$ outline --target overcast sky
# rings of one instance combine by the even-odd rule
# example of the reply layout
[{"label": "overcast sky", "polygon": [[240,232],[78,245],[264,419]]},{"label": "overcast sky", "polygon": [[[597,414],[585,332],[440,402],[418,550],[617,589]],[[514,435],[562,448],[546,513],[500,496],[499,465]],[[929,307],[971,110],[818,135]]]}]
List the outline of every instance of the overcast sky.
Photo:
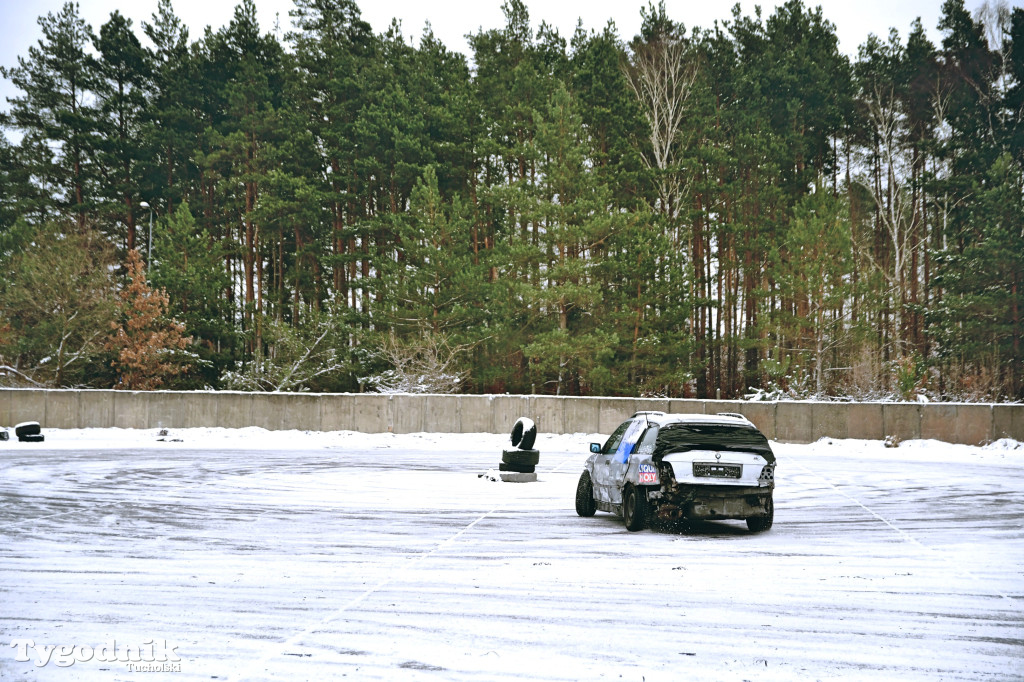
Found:
[{"label": "overcast sky", "polygon": [[[502,0],[360,0],[361,13],[377,33],[384,31],[395,16],[401,20],[404,34],[418,38],[428,19],[436,36],[451,50],[469,54],[465,34],[503,26]],[[942,39],[936,28],[941,10],[942,0],[804,0],[807,6],[822,6],[825,17],[836,25],[840,50],[852,56],[870,32],[884,37],[893,26],[905,37],[913,20],[919,16],[934,43]],[[534,27],[545,21],[554,26],[568,39],[572,34],[579,18],[587,30],[601,30],[610,18],[614,21],[622,38],[628,39],[639,31],[640,9],[648,3],[641,0],[595,0],[545,3],[526,0]],[[41,38],[37,18],[50,12],[57,14],[64,0],[0,0],[0,65],[12,66]],[[236,0],[172,0],[176,13],[189,27],[191,41],[199,38],[207,24],[217,29],[226,25],[232,16]],[[149,21],[157,6],[157,0],[79,0],[80,13],[96,32],[115,8],[133,21],[133,25],[144,44],[148,43],[139,29],[141,21]],[[717,20],[729,20],[734,0],[665,0],[669,16],[689,28],[696,26],[709,27]],[[266,31],[272,31],[279,16],[282,36],[291,27],[288,12],[293,5],[292,0],[255,0],[259,20]],[[8,81],[0,79],[0,108],[7,109],[6,98],[17,93]],[[765,17],[770,15],[781,2],[767,0],[761,3]],[[745,0],[740,3],[745,15],[753,14],[755,2]],[[967,0],[967,6],[972,12],[982,0]],[[1012,6],[1019,6],[1024,0],[1012,0]]]}]

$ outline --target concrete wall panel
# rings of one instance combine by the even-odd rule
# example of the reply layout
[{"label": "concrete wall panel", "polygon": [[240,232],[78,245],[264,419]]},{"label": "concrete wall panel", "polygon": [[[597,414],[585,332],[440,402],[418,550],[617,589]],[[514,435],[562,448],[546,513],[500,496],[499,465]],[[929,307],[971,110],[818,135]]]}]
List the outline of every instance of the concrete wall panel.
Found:
[{"label": "concrete wall panel", "polygon": [[391,398],[392,412],[391,416],[393,432],[398,434],[417,433],[425,431],[426,395],[394,394]]},{"label": "concrete wall panel", "polygon": [[456,396],[442,395],[426,395],[424,399],[424,409],[422,431],[434,433],[462,433],[460,403]]},{"label": "concrete wall panel", "polygon": [[354,407],[357,396],[349,394],[321,394],[321,430],[326,431],[349,431],[356,430],[354,415]]},{"label": "concrete wall panel", "polygon": [[811,411],[812,425],[811,441],[816,441],[825,437],[829,438],[842,439],[848,438],[849,431],[848,416],[848,405],[840,403],[812,403],[809,406]]},{"label": "concrete wall panel", "polygon": [[921,429],[920,406],[916,404],[904,403],[882,403],[883,429],[886,437],[893,436],[901,440],[917,439],[921,437]]},{"label": "concrete wall panel", "polygon": [[565,433],[564,409],[567,398],[556,396],[530,396],[529,401],[530,408],[529,413],[536,424],[539,434],[558,434]]},{"label": "concrete wall panel", "polygon": [[462,433],[490,433],[493,421],[491,395],[459,395],[458,400],[461,430]]},{"label": "concrete wall panel", "polygon": [[256,425],[253,420],[253,394],[238,392],[220,392],[222,397],[217,410],[219,426],[225,428],[244,428]]},{"label": "concrete wall panel", "polygon": [[992,440],[997,440],[1005,438],[1010,438],[1024,443],[1024,405],[993,405],[993,421]]},{"label": "concrete wall panel", "polygon": [[704,410],[706,414],[713,415],[724,412],[742,414],[742,402],[737,401],[706,400],[704,403]]},{"label": "concrete wall panel", "polygon": [[529,411],[530,407],[528,396],[496,395],[492,401],[492,420],[491,433],[510,433],[517,419],[524,416],[530,417]]},{"label": "concrete wall panel", "polygon": [[15,395],[13,390],[0,390],[0,427],[8,427],[13,426],[13,422],[11,420],[11,405]]},{"label": "concrete wall panel", "polygon": [[83,390],[79,392],[79,413],[78,422],[80,428],[109,428],[114,426],[114,401],[116,390]]},{"label": "concrete wall panel", "polygon": [[849,403],[843,404],[847,417],[847,437],[852,438],[876,440],[885,438],[882,403]]},{"label": "concrete wall panel", "polygon": [[114,426],[118,428],[143,429],[148,428],[148,407],[151,400],[150,394],[145,392],[125,391],[119,390],[114,392],[113,406],[114,410]]},{"label": "concrete wall panel", "polygon": [[992,441],[993,423],[992,406],[979,404],[962,404],[957,406],[957,440],[952,442],[956,442],[973,445],[981,445]]},{"label": "concrete wall panel", "polygon": [[45,428],[74,429],[79,427],[79,391],[69,391],[54,390],[45,392],[45,421],[41,421],[41,426]]},{"label": "concrete wall panel", "polygon": [[638,398],[634,400],[634,412],[639,411],[650,411],[669,412],[669,399],[647,398]]},{"label": "concrete wall panel", "polygon": [[272,430],[298,430],[317,431],[321,430],[320,396],[311,394],[265,393],[267,394],[254,394],[252,404],[253,425]]},{"label": "concrete wall panel", "polygon": [[373,394],[363,394],[354,402],[353,411],[354,426],[353,430],[368,433],[383,433],[392,431],[391,410],[391,400],[389,395]]},{"label": "concrete wall panel", "polygon": [[250,425],[256,427],[272,430],[281,430],[285,418],[281,411],[283,404],[279,405],[272,395],[265,393],[255,393],[251,395],[249,403]]},{"label": "concrete wall panel", "polygon": [[601,399],[600,403],[599,422],[598,432],[602,434],[609,434],[623,422],[631,416],[638,410],[637,401],[629,398],[623,399]]},{"label": "concrete wall panel", "polygon": [[[957,406],[950,404],[936,404],[927,406],[921,413],[920,426],[921,437],[931,439],[945,440],[955,438],[957,430]],[[960,442],[955,440],[949,440],[949,442]]]},{"label": "concrete wall panel", "polygon": [[146,423],[148,428],[182,428],[186,425],[184,398],[183,394],[178,392],[155,392],[148,394],[147,418]]},{"label": "concrete wall panel", "polygon": [[678,414],[706,414],[705,401],[694,399],[670,399],[668,402],[668,412]]},{"label": "concrete wall panel", "polygon": [[738,411],[750,420],[769,440],[776,440],[776,426],[775,422],[776,414],[776,404],[773,402],[746,402],[740,404]]},{"label": "concrete wall panel", "polygon": [[218,416],[221,401],[220,394],[208,391],[196,391],[182,394],[183,406],[183,414],[184,422],[182,426],[186,428],[207,428],[221,426]]},{"label": "concrete wall panel", "polygon": [[600,433],[600,416],[601,398],[579,398],[567,399],[564,405],[564,433],[584,433],[589,434]]},{"label": "concrete wall panel", "polygon": [[782,401],[777,403],[776,414],[776,439],[781,442],[804,443],[812,442],[813,430],[812,412],[809,403],[799,402]]},{"label": "concrete wall panel", "polygon": [[952,443],[959,443],[975,445],[989,441],[992,430],[992,414],[990,405],[939,404],[930,404],[921,408],[921,438],[934,439]]},{"label": "concrete wall panel", "polygon": [[46,391],[41,389],[14,389],[12,393],[12,399],[10,405],[10,427],[22,422],[33,421],[39,422],[44,427],[45,417]]}]

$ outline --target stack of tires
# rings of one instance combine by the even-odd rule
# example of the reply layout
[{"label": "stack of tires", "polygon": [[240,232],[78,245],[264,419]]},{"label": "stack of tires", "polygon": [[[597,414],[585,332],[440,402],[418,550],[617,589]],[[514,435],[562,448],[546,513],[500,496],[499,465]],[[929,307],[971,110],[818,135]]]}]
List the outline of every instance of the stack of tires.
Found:
[{"label": "stack of tires", "polygon": [[16,436],[20,442],[44,442],[44,436],[42,435],[39,422],[26,422],[16,425],[15,430]]},{"label": "stack of tires", "polygon": [[534,448],[537,432],[534,422],[530,419],[522,417],[516,421],[511,433],[511,443],[515,449],[504,449],[499,469],[502,480],[509,482],[529,482],[537,480],[535,470],[539,460],[539,451]]}]

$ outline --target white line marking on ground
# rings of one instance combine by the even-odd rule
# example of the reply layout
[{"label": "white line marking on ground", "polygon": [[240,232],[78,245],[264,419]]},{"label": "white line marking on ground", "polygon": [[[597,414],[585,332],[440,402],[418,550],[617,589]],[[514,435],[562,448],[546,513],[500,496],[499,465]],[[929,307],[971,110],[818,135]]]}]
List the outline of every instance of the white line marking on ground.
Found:
[{"label": "white line marking on ground", "polygon": [[[514,500],[524,489],[520,487],[505,488],[506,496],[502,503],[477,517],[466,526],[441,542],[430,551],[413,556],[408,563],[400,567],[393,573],[312,625],[297,633],[283,642],[270,646],[265,654],[250,665],[228,679],[237,680],[247,679],[250,675],[263,673],[261,668],[272,659],[284,654],[287,649],[298,644],[302,639],[324,627],[390,584],[397,582],[423,562],[454,543],[479,523],[499,511],[510,506]],[[551,472],[552,473],[575,456],[570,455],[561,461]]]},{"label": "white line marking on ground", "polygon": [[[903,530],[896,526],[887,519],[839,487],[828,478],[793,460],[794,465],[812,476],[816,477],[825,483],[842,496],[851,501],[879,520],[905,540],[929,553],[940,554],[937,550],[924,544]],[[960,569],[959,573],[964,576],[975,580],[979,579],[973,573]],[[1008,595],[996,590],[996,595],[1004,599],[1013,601]]]}]

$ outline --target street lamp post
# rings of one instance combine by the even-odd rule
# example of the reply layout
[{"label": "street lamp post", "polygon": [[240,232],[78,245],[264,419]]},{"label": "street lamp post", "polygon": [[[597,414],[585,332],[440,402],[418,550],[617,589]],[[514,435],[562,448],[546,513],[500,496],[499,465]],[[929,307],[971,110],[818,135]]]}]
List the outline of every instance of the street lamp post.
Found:
[{"label": "street lamp post", "polygon": [[141,201],[139,205],[142,207],[149,209],[149,223],[148,240],[146,264],[147,268],[149,268],[151,264],[152,238],[153,218],[153,210],[151,205],[145,201]]}]

